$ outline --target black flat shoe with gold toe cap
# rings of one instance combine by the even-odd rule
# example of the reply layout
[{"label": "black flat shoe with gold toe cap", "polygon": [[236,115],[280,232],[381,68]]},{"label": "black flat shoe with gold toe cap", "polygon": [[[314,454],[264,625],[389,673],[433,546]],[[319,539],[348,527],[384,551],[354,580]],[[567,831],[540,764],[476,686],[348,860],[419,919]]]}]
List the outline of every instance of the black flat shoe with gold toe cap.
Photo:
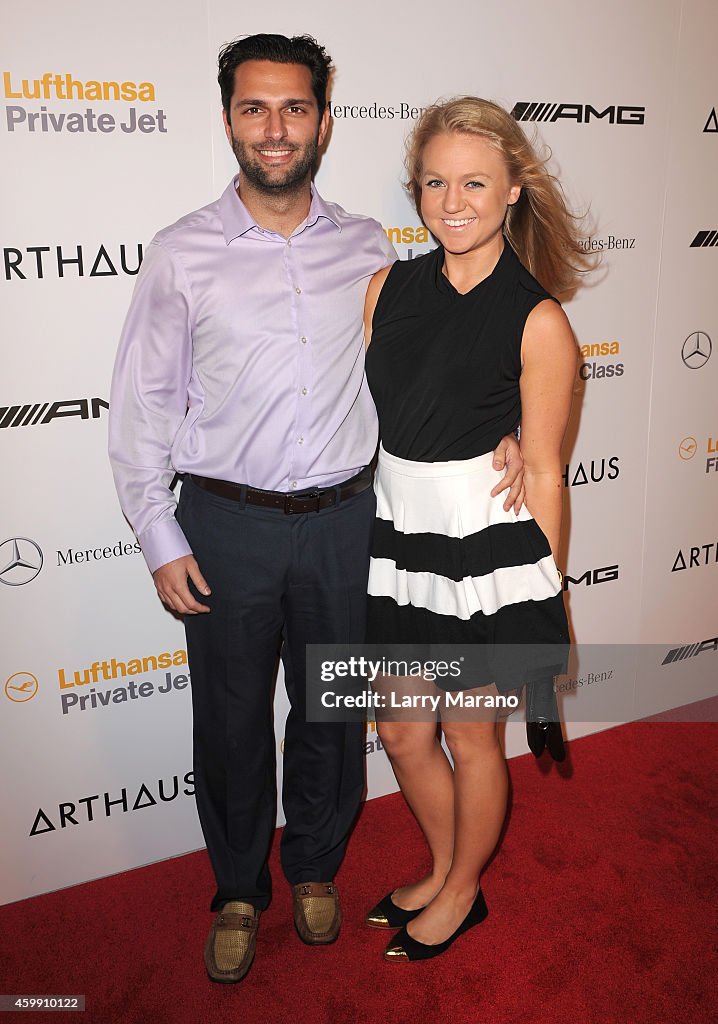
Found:
[{"label": "black flat shoe with gold toe cap", "polygon": [[443,953],[452,945],[457,938],[474,926],[482,922],[489,913],[481,889],[479,889],[472,907],[464,920],[449,938],[438,944],[428,945],[420,942],[412,937],[404,926],[393,938],[385,950],[384,957],[391,962],[407,962],[430,959]]},{"label": "black flat shoe with gold toe cap", "polygon": [[376,928],[393,929],[401,928],[416,917],[424,908],[409,910],[398,907],[392,900],[390,892],[366,915],[365,922],[368,926]]}]

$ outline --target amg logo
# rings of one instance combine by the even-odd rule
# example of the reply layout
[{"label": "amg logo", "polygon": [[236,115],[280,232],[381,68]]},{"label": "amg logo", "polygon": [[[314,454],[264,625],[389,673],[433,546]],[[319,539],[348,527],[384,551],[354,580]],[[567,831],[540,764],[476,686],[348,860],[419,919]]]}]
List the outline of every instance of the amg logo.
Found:
[{"label": "amg logo", "polygon": [[711,247],[718,246],[718,230],[703,230],[698,232],[690,244],[690,247]]},{"label": "amg logo", "polygon": [[54,419],[79,416],[83,420],[100,418],[102,410],[109,410],[109,403],[99,398],[83,399],[9,406],[0,407],[0,429],[11,427],[21,427],[47,424]]},{"label": "amg logo", "polygon": [[568,589],[569,584],[578,584],[583,583],[588,586],[617,580],[619,577],[619,565],[613,565],[606,567],[587,570],[583,575],[577,578],[573,578],[566,572],[563,577],[563,585],[564,591]]},{"label": "amg logo", "polygon": [[670,650],[664,659],[662,665],[673,663],[694,657],[706,651],[718,652],[718,636],[701,642],[675,648]]},{"label": "amg logo", "polygon": [[601,111],[589,104],[538,102],[520,102],[515,104],[511,112],[512,116],[518,121],[553,123],[560,119],[574,120],[578,123],[588,123],[593,120],[607,119],[609,124],[641,125],[645,123],[645,106],[610,105]]}]

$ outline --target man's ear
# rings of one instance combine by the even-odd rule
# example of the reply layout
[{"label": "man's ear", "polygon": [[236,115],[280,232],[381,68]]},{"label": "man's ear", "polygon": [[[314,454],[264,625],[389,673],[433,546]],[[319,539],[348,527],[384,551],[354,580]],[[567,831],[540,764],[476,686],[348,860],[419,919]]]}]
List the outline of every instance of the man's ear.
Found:
[{"label": "man's ear", "polygon": [[226,136],[231,148],[232,144],[232,131],[231,126],[228,119],[226,111],[223,109],[222,115]]},{"label": "man's ear", "polygon": [[318,138],[317,142],[318,146],[321,146],[326,136],[328,130],[330,117],[329,107],[326,106],[319,123]]}]

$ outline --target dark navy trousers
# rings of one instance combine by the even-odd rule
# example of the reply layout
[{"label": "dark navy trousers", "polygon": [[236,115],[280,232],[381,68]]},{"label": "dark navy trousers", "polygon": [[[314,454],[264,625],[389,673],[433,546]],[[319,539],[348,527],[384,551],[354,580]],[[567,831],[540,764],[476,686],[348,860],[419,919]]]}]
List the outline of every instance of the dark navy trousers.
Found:
[{"label": "dark navy trousers", "polygon": [[331,880],[339,868],[364,789],[364,723],[306,723],[305,644],[364,642],[369,554],[375,507],[373,488],[320,512],[288,515],[209,494],[186,479],[182,486],[177,517],[212,593],[209,599],[192,591],[212,611],[185,618],[193,707],[194,769],[198,813],[218,888],[211,907],[216,911],[228,900],[239,899],[265,910],[272,894],[268,855],[276,819],[276,748],[273,721],[273,681],[279,653],[283,663],[290,710],[285,729],[282,798],[286,821],[280,847],[282,867],[289,883]]}]

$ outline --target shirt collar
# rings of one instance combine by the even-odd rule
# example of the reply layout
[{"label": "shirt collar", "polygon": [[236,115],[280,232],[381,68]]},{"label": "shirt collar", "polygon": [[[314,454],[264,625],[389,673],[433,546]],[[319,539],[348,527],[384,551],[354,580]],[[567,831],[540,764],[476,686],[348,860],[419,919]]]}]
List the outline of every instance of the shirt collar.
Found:
[{"label": "shirt collar", "polygon": [[[244,235],[254,228],[260,228],[239,197],[237,190],[239,173],[230,182],[219,200],[219,211],[225,242],[228,245],[236,238]],[[341,225],[333,208],[322,199],[312,182],[310,207],[307,219],[297,230],[303,230],[313,226],[321,218],[328,220],[341,232]]]}]

